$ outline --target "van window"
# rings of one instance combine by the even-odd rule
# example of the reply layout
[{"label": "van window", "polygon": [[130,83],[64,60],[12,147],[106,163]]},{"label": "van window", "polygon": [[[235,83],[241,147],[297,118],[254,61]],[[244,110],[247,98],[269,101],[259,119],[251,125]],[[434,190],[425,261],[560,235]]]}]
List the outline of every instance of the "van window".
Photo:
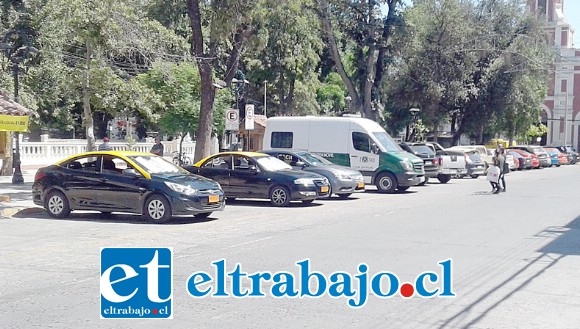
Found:
[{"label": "van window", "polygon": [[360,151],[367,152],[371,153],[371,140],[369,136],[367,134],[359,132],[353,132],[352,135],[352,140],[354,149]]},{"label": "van window", "polygon": [[291,132],[272,132],[271,137],[271,147],[274,148],[292,148],[293,142],[293,133]]}]

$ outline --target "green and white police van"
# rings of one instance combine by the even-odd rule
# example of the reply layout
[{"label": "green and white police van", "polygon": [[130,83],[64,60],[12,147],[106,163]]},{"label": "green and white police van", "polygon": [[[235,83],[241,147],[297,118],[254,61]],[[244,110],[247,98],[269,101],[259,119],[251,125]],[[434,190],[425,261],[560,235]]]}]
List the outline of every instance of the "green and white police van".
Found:
[{"label": "green and white police van", "polygon": [[375,185],[380,192],[393,193],[396,189],[403,191],[422,182],[425,174],[423,160],[401,149],[397,142],[377,123],[368,119],[357,117],[321,117],[308,116],[304,117],[273,117],[267,119],[263,149],[284,149],[303,150],[320,155],[336,164],[348,166],[361,172],[365,179],[366,184]]}]

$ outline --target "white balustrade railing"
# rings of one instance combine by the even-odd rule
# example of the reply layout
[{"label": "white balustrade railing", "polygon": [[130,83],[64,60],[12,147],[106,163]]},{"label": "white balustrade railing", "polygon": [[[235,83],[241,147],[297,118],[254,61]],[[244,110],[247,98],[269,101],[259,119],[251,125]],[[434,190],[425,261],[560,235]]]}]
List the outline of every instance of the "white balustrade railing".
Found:
[{"label": "white balustrade railing", "polygon": [[[79,153],[85,152],[87,148],[86,140],[80,139],[50,139],[42,142],[28,142],[22,141],[20,144],[21,164],[24,166],[50,164],[60,159]],[[164,157],[172,157],[174,152],[177,152],[179,148],[179,140],[163,141],[164,149]],[[139,142],[131,145],[131,150],[141,152],[149,152],[154,143],[150,142]],[[182,145],[182,153],[193,155],[195,150],[195,142],[188,142],[184,141]],[[108,142],[114,150],[130,150],[129,146],[127,142],[117,141]],[[217,138],[213,140],[211,151],[214,153],[218,152]],[[97,141],[97,148],[103,141]]]}]

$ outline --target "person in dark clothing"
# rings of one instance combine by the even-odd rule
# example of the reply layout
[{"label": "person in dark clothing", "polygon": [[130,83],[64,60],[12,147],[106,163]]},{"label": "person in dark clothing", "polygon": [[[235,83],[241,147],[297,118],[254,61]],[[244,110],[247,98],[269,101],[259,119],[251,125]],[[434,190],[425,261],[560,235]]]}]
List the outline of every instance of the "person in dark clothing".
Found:
[{"label": "person in dark clothing", "polygon": [[155,143],[152,147],[150,151],[150,153],[152,153],[159,156],[163,156],[164,152],[164,148],[163,144],[162,144],[159,136],[155,138]]},{"label": "person in dark clothing", "polygon": [[108,151],[113,150],[112,146],[110,146],[109,141],[110,141],[108,137],[104,137],[103,139],[103,143],[98,147],[98,151]]},{"label": "person in dark clothing", "polygon": [[498,164],[500,171],[499,181],[502,184],[498,184],[498,192],[496,193],[502,192],[506,192],[505,174],[510,172],[509,171],[509,166],[506,162],[505,150],[501,144],[500,145],[496,151],[496,157],[498,160]]}]

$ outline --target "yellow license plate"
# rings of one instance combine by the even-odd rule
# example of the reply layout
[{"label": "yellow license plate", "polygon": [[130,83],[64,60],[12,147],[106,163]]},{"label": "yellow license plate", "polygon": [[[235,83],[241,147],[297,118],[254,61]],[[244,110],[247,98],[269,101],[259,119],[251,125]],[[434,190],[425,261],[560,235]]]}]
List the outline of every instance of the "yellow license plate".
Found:
[{"label": "yellow license plate", "polygon": [[364,187],[364,183],[363,182],[359,182],[358,184],[358,188],[363,188]]},{"label": "yellow license plate", "polygon": [[328,192],[329,189],[328,186],[322,186],[321,188],[321,192],[323,193]]},{"label": "yellow license plate", "polygon": [[208,203],[214,203],[219,202],[219,195],[210,195],[208,199]]}]

